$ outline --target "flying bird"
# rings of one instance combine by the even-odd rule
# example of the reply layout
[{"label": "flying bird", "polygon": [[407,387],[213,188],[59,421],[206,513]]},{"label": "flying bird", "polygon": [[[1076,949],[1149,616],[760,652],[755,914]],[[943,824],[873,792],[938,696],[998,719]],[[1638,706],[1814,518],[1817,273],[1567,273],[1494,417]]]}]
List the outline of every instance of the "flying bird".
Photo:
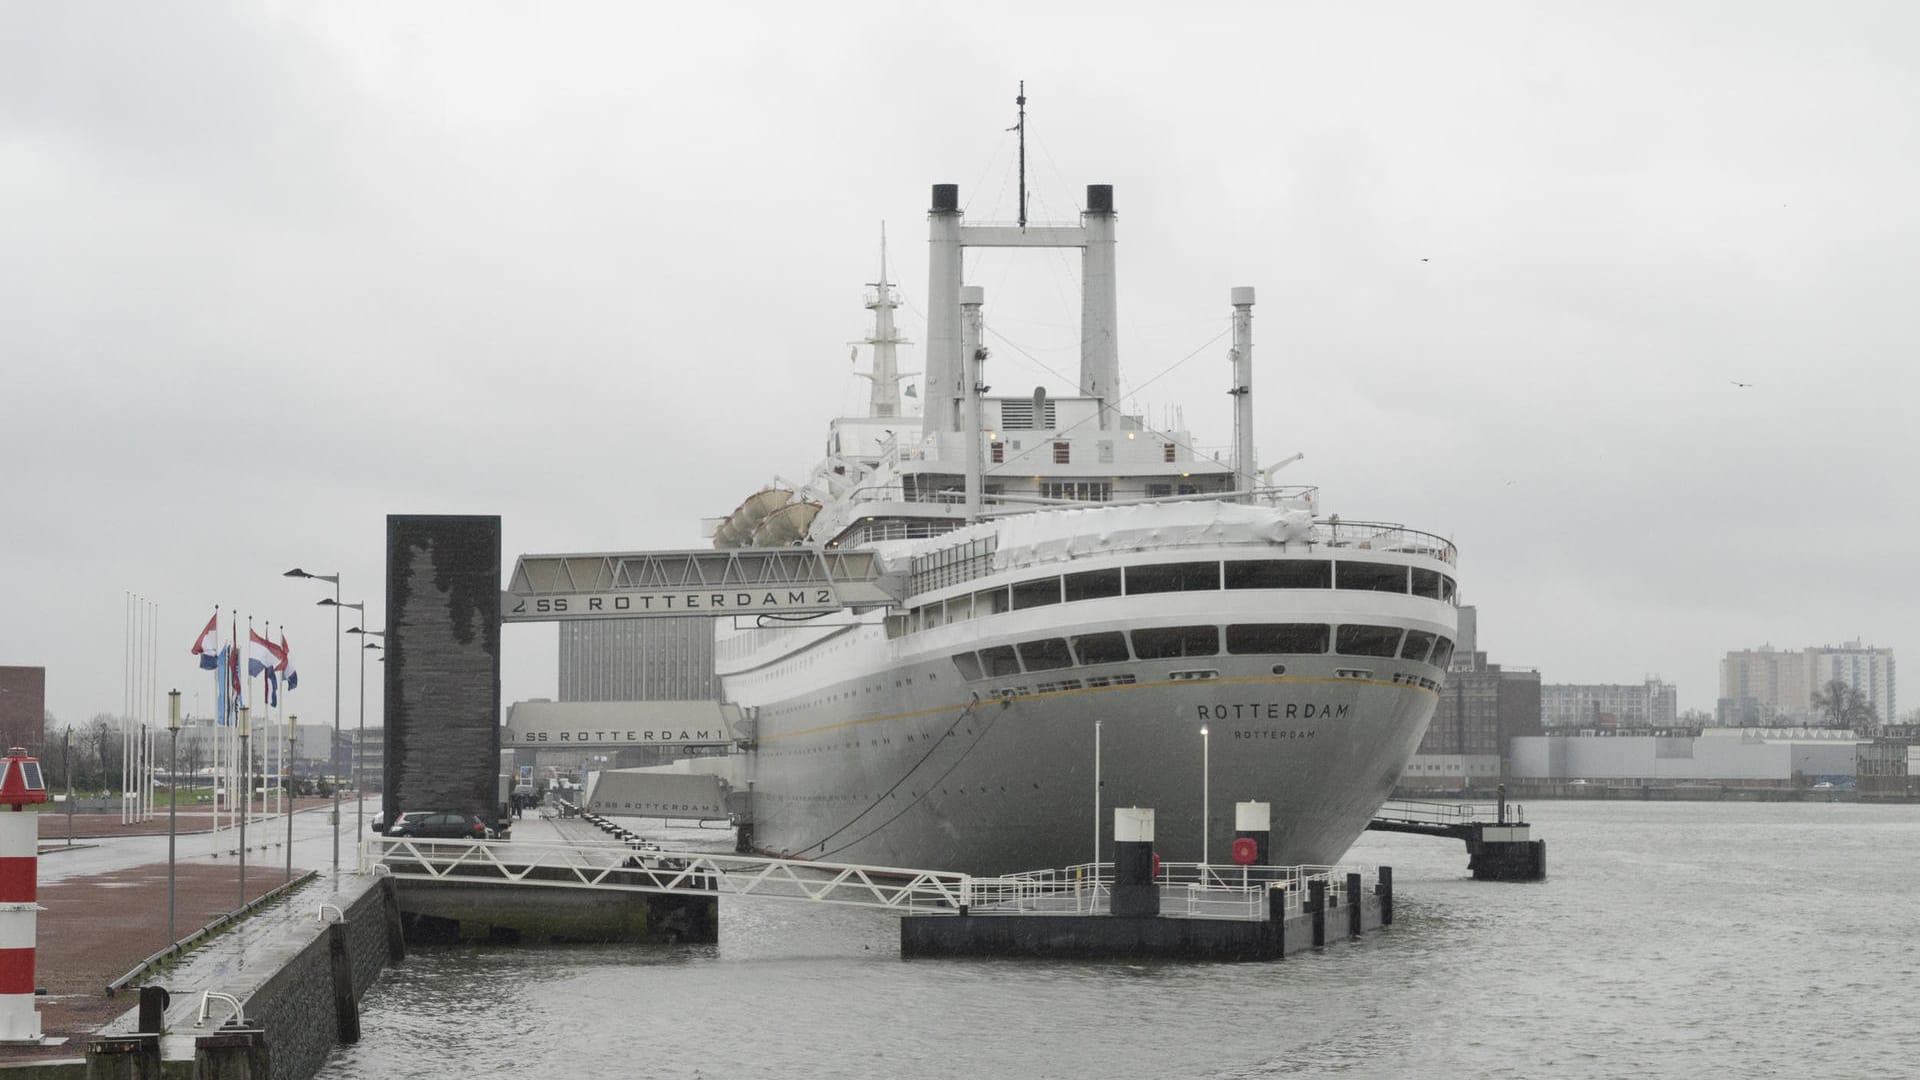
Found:
[{"label": "flying bird", "polygon": [[1751,388],[1754,384],[1743,382],[1736,380],[1730,380],[1735,387],[1742,388]]}]

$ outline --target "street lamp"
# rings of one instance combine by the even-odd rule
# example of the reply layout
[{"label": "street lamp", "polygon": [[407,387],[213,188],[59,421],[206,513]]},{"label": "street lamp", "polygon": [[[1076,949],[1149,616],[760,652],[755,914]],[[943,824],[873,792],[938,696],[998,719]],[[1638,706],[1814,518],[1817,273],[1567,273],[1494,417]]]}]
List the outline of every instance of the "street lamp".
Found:
[{"label": "street lamp", "polygon": [[[365,688],[364,677],[365,651],[371,649],[382,649],[382,643],[366,641],[360,652],[360,694],[358,728],[352,756],[353,779],[356,793],[357,817],[356,838],[364,837],[366,829],[364,818],[364,791],[362,761],[364,749]],[[345,631],[350,634],[384,639],[385,633],[381,631],[370,631],[357,626]]]},{"label": "street lamp", "polygon": [[244,909],[246,902],[245,878],[246,872],[246,827],[251,795],[250,758],[248,754],[248,742],[250,734],[250,708],[242,704],[237,710],[240,769],[239,776],[243,799],[239,833],[239,879],[240,901],[236,911]]},{"label": "street lamp", "polygon": [[1209,861],[1208,856],[1210,787],[1210,742],[1208,728],[1204,725],[1200,728],[1203,744],[1203,778],[1202,829],[1202,856],[1201,861],[1203,872]]},{"label": "street lamp", "polygon": [[72,729],[70,725],[63,731],[63,771],[65,775],[66,793],[67,833],[66,845],[70,848],[73,844],[73,819],[74,797],[70,759],[71,739]]},{"label": "street lamp", "polygon": [[291,882],[291,868],[293,848],[294,778],[294,764],[296,760],[298,715],[293,715],[288,718],[287,735],[288,749],[286,763],[286,774],[283,781],[287,797],[287,806],[286,881]]},{"label": "street lamp", "polygon": [[[286,572],[284,576],[324,581],[335,585],[335,597],[317,602],[319,606],[334,606],[336,619],[335,638],[334,730],[330,765],[337,782],[338,774],[338,748],[340,732],[340,633],[339,609],[343,606],[352,606],[358,609],[361,605],[341,605],[340,600],[340,574],[329,575],[314,574],[297,567]],[[337,875],[339,867],[340,832],[338,787],[336,781],[333,816],[334,838],[332,865]]]},{"label": "street lamp", "polygon": [[169,790],[170,794],[168,864],[168,945],[178,940],[175,931],[176,847],[177,825],[177,741],[181,726],[180,708],[181,694],[176,688],[168,692],[169,701],[167,725],[171,745]]}]

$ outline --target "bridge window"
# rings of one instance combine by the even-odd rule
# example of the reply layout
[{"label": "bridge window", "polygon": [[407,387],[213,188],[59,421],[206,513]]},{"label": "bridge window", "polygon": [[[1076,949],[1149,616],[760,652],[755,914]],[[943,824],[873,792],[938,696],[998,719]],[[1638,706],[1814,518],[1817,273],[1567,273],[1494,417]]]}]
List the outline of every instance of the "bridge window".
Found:
[{"label": "bridge window", "polygon": [[1448,602],[1455,602],[1457,597],[1457,590],[1455,580],[1446,575],[1441,575],[1441,599]]},{"label": "bridge window", "polygon": [[1341,625],[1336,632],[1335,651],[1341,655],[1385,657],[1394,657],[1399,649],[1402,631],[1396,627],[1364,625]]},{"label": "bridge window", "polygon": [[1100,502],[1112,501],[1112,485],[1110,481],[1048,481],[1041,484],[1041,493],[1045,498],[1057,500]]},{"label": "bridge window", "polygon": [[1018,610],[1054,604],[1061,602],[1061,585],[1058,576],[1017,583],[1012,587],[1012,605],[1014,610]]},{"label": "bridge window", "polygon": [[1010,611],[1009,591],[1005,586],[973,593],[973,617],[978,618]]},{"label": "bridge window", "polygon": [[1439,637],[1429,661],[1434,666],[1444,670],[1448,668],[1455,644],[1445,637]]},{"label": "bridge window", "polygon": [[1220,586],[1220,564],[1216,562],[1153,564],[1127,567],[1125,572],[1126,592],[1131,595],[1186,591],[1217,590]]},{"label": "bridge window", "polygon": [[1425,662],[1438,635],[1418,630],[1408,630],[1400,655],[1400,658]]},{"label": "bridge window", "polygon": [[1413,595],[1437,600],[1442,599],[1442,575],[1435,571],[1417,567],[1411,569]]},{"label": "bridge window", "polygon": [[1331,630],[1328,624],[1237,624],[1226,626],[1227,651],[1232,654],[1323,654],[1327,651]]},{"label": "bridge window", "polygon": [[1359,562],[1342,560],[1337,563],[1336,578],[1336,588],[1348,590],[1376,591],[1402,593],[1408,592],[1408,567],[1395,565]]},{"label": "bridge window", "polygon": [[1131,631],[1135,655],[1144,660],[1216,655],[1219,650],[1219,630],[1213,626],[1188,626],[1184,627],[1149,628]]},{"label": "bridge window", "polygon": [[1120,596],[1122,592],[1121,571],[1118,567],[1109,569],[1067,574],[1064,579],[1065,599],[1070,602],[1075,601]]},{"label": "bridge window", "polygon": [[1226,587],[1230,589],[1332,588],[1332,563],[1327,560],[1288,559],[1284,560],[1252,560],[1230,561],[1225,564]]},{"label": "bridge window", "polygon": [[979,657],[987,677],[996,677],[1020,674],[1020,669],[1015,650],[1010,646],[995,646],[980,650]]},{"label": "bridge window", "polygon": [[1125,635],[1119,632],[1103,632],[1076,636],[1071,640],[1080,664],[1085,665],[1125,662],[1130,659]]},{"label": "bridge window", "polygon": [[1148,483],[1146,487],[1147,498],[1166,498],[1172,495],[1172,485],[1168,483]]},{"label": "bridge window", "polygon": [[1019,644],[1018,651],[1028,673],[1070,667],[1074,661],[1063,638],[1053,638]]},{"label": "bridge window", "polygon": [[952,655],[952,660],[964,680],[971,681],[977,680],[983,677],[983,672],[978,658],[970,652]]}]

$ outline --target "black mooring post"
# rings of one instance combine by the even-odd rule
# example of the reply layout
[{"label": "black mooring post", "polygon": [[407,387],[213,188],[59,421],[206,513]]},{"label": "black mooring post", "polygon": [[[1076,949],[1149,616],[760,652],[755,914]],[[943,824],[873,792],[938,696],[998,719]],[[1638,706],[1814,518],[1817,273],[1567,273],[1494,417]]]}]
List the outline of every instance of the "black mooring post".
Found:
[{"label": "black mooring post", "polygon": [[1381,899],[1381,926],[1390,926],[1393,921],[1393,896],[1392,867],[1382,865],[1378,870],[1378,883],[1376,887]]},{"label": "black mooring post", "polygon": [[1504,784],[1498,785],[1498,824],[1505,825],[1507,821],[1507,807],[1506,790]]},{"label": "black mooring post", "polygon": [[1325,945],[1326,880],[1322,879],[1315,879],[1309,882],[1309,892],[1308,905],[1312,913],[1312,943],[1315,948]]},{"label": "black mooring post", "polygon": [[1277,947],[1275,953],[1277,958],[1284,958],[1286,950],[1286,890],[1282,887],[1269,886],[1267,890],[1269,931]]},{"label": "black mooring post", "polygon": [[1361,878],[1360,873],[1349,873],[1346,878],[1346,895],[1348,911],[1348,931],[1351,938],[1361,937],[1362,929]]}]

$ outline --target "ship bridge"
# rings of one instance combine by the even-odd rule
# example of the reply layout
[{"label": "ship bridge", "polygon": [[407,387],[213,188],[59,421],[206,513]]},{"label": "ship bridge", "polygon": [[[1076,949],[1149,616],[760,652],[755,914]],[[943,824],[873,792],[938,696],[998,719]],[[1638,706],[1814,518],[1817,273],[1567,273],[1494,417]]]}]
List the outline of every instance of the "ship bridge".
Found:
[{"label": "ship bridge", "polygon": [[875,553],[862,551],[823,551],[792,547],[744,548],[519,556],[501,601],[502,623],[570,620],[755,615],[812,615],[899,605],[904,594],[905,575],[889,571]]}]

